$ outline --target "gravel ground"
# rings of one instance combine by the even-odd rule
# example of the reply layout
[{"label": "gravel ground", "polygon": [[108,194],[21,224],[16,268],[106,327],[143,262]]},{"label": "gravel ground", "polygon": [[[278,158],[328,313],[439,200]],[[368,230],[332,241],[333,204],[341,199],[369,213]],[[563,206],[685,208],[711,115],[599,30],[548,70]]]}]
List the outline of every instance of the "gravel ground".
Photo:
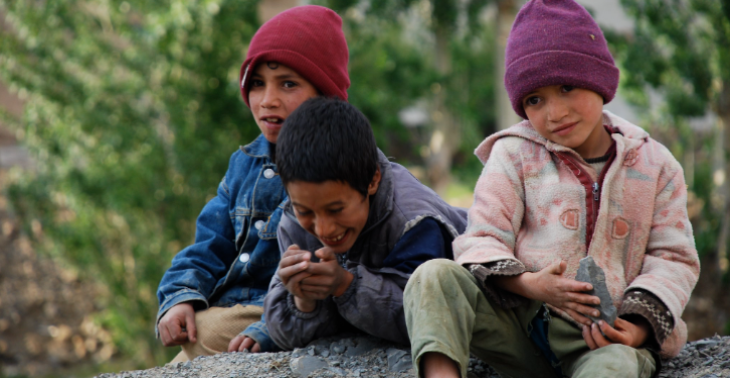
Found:
[{"label": "gravel ground", "polygon": [[[147,370],[98,375],[97,378],[157,378],[180,377],[231,378],[251,377],[272,378],[328,377],[386,377],[390,378],[413,377],[412,365],[409,349],[384,343],[370,337],[354,337],[342,339],[325,339],[317,341],[305,348],[289,352],[254,354],[228,353],[207,357],[201,357],[189,362],[168,365]],[[730,377],[730,337],[715,337],[688,343],[678,357],[664,362],[658,378],[711,378]],[[478,360],[472,358],[469,369],[469,378],[495,378],[500,377],[490,367]]]}]

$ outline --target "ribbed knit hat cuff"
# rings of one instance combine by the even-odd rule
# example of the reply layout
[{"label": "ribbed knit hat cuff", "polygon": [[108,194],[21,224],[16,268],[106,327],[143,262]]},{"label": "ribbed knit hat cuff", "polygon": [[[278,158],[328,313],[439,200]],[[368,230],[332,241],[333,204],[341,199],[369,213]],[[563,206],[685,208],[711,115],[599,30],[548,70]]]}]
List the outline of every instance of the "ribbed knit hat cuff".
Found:
[{"label": "ribbed knit hat cuff", "polygon": [[605,103],[609,103],[614,97],[619,83],[619,69],[613,64],[589,55],[570,51],[556,50],[550,50],[527,55],[513,62],[506,69],[505,76],[505,85],[514,111],[520,116],[527,119],[522,103],[524,97],[533,91],[546,86],[557,85],[567,85],[592,90],[603,97]]},{"label": "ribbed knit hat cuff", "polygon": [[346,90],[350,83],[346,72],[343,73],[344,77],[340,79],[346,83],[344,88],[338,87],[335,83],[320,67],[304,56],[294,51],[281,49],[264,51],[252,57],[250,57],[242,64],[239,76],[239,83],[242,95],[247,106],[250,106],[248,92],[250,87],[251,77],[256,66],[261,63],[270,61],[285,65],[294,70],[312,84],[320,92],[326,96],[335,96],[346,101],[348,97]]}]

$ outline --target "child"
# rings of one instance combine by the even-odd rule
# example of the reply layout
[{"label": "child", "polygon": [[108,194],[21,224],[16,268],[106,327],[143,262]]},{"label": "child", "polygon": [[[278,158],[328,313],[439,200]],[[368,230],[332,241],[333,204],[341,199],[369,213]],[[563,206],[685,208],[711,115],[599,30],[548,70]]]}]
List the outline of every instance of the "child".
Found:
[{"label": "child", "polygon": [[377,148],[369,122],[358,110],[348,103],[334,99],[316,98],[304,103],[286,120],[277,147],[277,165],[289,196],[279,228],[278,234],[282,257],[277,274],[273,278],[264,304],[268,328],[274,341],[283,349],[302,347],[315,339],[357,328],[371,335],[402,344],[408,343],[402,300],[403,288],[414,269],[428,259],[452,257],[451,242],[466,227],[466,210],[450,207],[438,195],[415,179],[404,167],[390,162]]},{"label": "child", "polygon": [[[584,8],[570,0],[531,0],[518,13],[507,43],[505,84],[514,110],[526,120],[487,138],[475,151],[485,166],[475,190],[475,204],[470,210],[468,230],[453,242],[456,262],[437,260],[425,264],[415,271],[405,291],[405,309],[415,365],[425,377],[465,377],[470,352],[486,361],[504,376],[545,377],[650,377],[657,369],[658,357],[676,356],[686,341],[686,326],[680,317],[698,277],[699,264],[686,207],[686,190],[681,167],[668,150],[639,128],[601,108],[614,97],[619,75],[600,29]],[[580,259],[589,255],[604,269],[607,287],[619,316],[612,327],[602,320],[592,324],[586,315],[597,316],[598,297],[584,293],[592,285],[574,280]]]},{"label": "child", "polygon": [[242,95],[262,133],[258,138],[232,155],[228,170],[219,187],[217,196],[206,204],[198,219],[195,243],[178,253],[162,279],[158,290],[159,308],[156,331],[164,346],[181,345],[183,350],[173,362],[184,361],[198,356],[246,349],[265,351],[275,348],[262,322],[255,323],[263,314],[263,300],[280,258],[276,232],[286,195],[275,165],[274,151],[280,128],[293,110],[307,99],[320,95],[347,99],[347,89],[350,83],[347,71],[348,49],[341,27],[342,21],[334,11],[318,6],[300,6],[283,12],[262,25],[253,38],[241,70],[240,82]]}]

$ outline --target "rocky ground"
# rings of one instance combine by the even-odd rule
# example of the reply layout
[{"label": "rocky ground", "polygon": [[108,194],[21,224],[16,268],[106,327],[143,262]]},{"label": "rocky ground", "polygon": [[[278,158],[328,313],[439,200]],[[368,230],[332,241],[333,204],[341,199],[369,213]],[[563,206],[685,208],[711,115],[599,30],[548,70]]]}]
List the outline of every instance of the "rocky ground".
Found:
[{"label": "rocky ground", "polygon": [[[322,339],[305,348],[288,352],[255,354],[229,353],[208,357],[201,357],[189,362],[168,365],[147,370],[98,375],[97,378],[155,378],[178,377],[233,378],[251,377],[268,378],[339,377],[386,377],[390,378],[413,377],[412,363],[409,349],[383,343],[371,338],[356,337],[343,339]],[[687,344],[679,356],[673,359],[662,362],[664,366],[657,376],[660,378],[713,378],[730,377],[730,337],[721,337],[717,336]],[[479,360],[471,359],[468,378],[498,378],[498,374],[488,366]]]}]

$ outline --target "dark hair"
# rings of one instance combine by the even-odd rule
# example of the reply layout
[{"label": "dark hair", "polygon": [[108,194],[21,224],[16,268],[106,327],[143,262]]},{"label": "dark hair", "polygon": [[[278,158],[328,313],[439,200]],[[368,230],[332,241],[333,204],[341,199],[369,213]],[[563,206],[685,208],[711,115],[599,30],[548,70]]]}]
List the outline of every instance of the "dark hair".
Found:
[{"label": "dark hair", "polygon": [[315,97],[304,102],[286,118],[278,137],[276,148],[276,162],[282,182],[286,185],[290,182],[297,181],[320,183],[331,180],[347,183],[355,190],[367,197],[368,187],[377,169],[378,151],[369,121],[359,110],[349,103],[335,98]]}]

